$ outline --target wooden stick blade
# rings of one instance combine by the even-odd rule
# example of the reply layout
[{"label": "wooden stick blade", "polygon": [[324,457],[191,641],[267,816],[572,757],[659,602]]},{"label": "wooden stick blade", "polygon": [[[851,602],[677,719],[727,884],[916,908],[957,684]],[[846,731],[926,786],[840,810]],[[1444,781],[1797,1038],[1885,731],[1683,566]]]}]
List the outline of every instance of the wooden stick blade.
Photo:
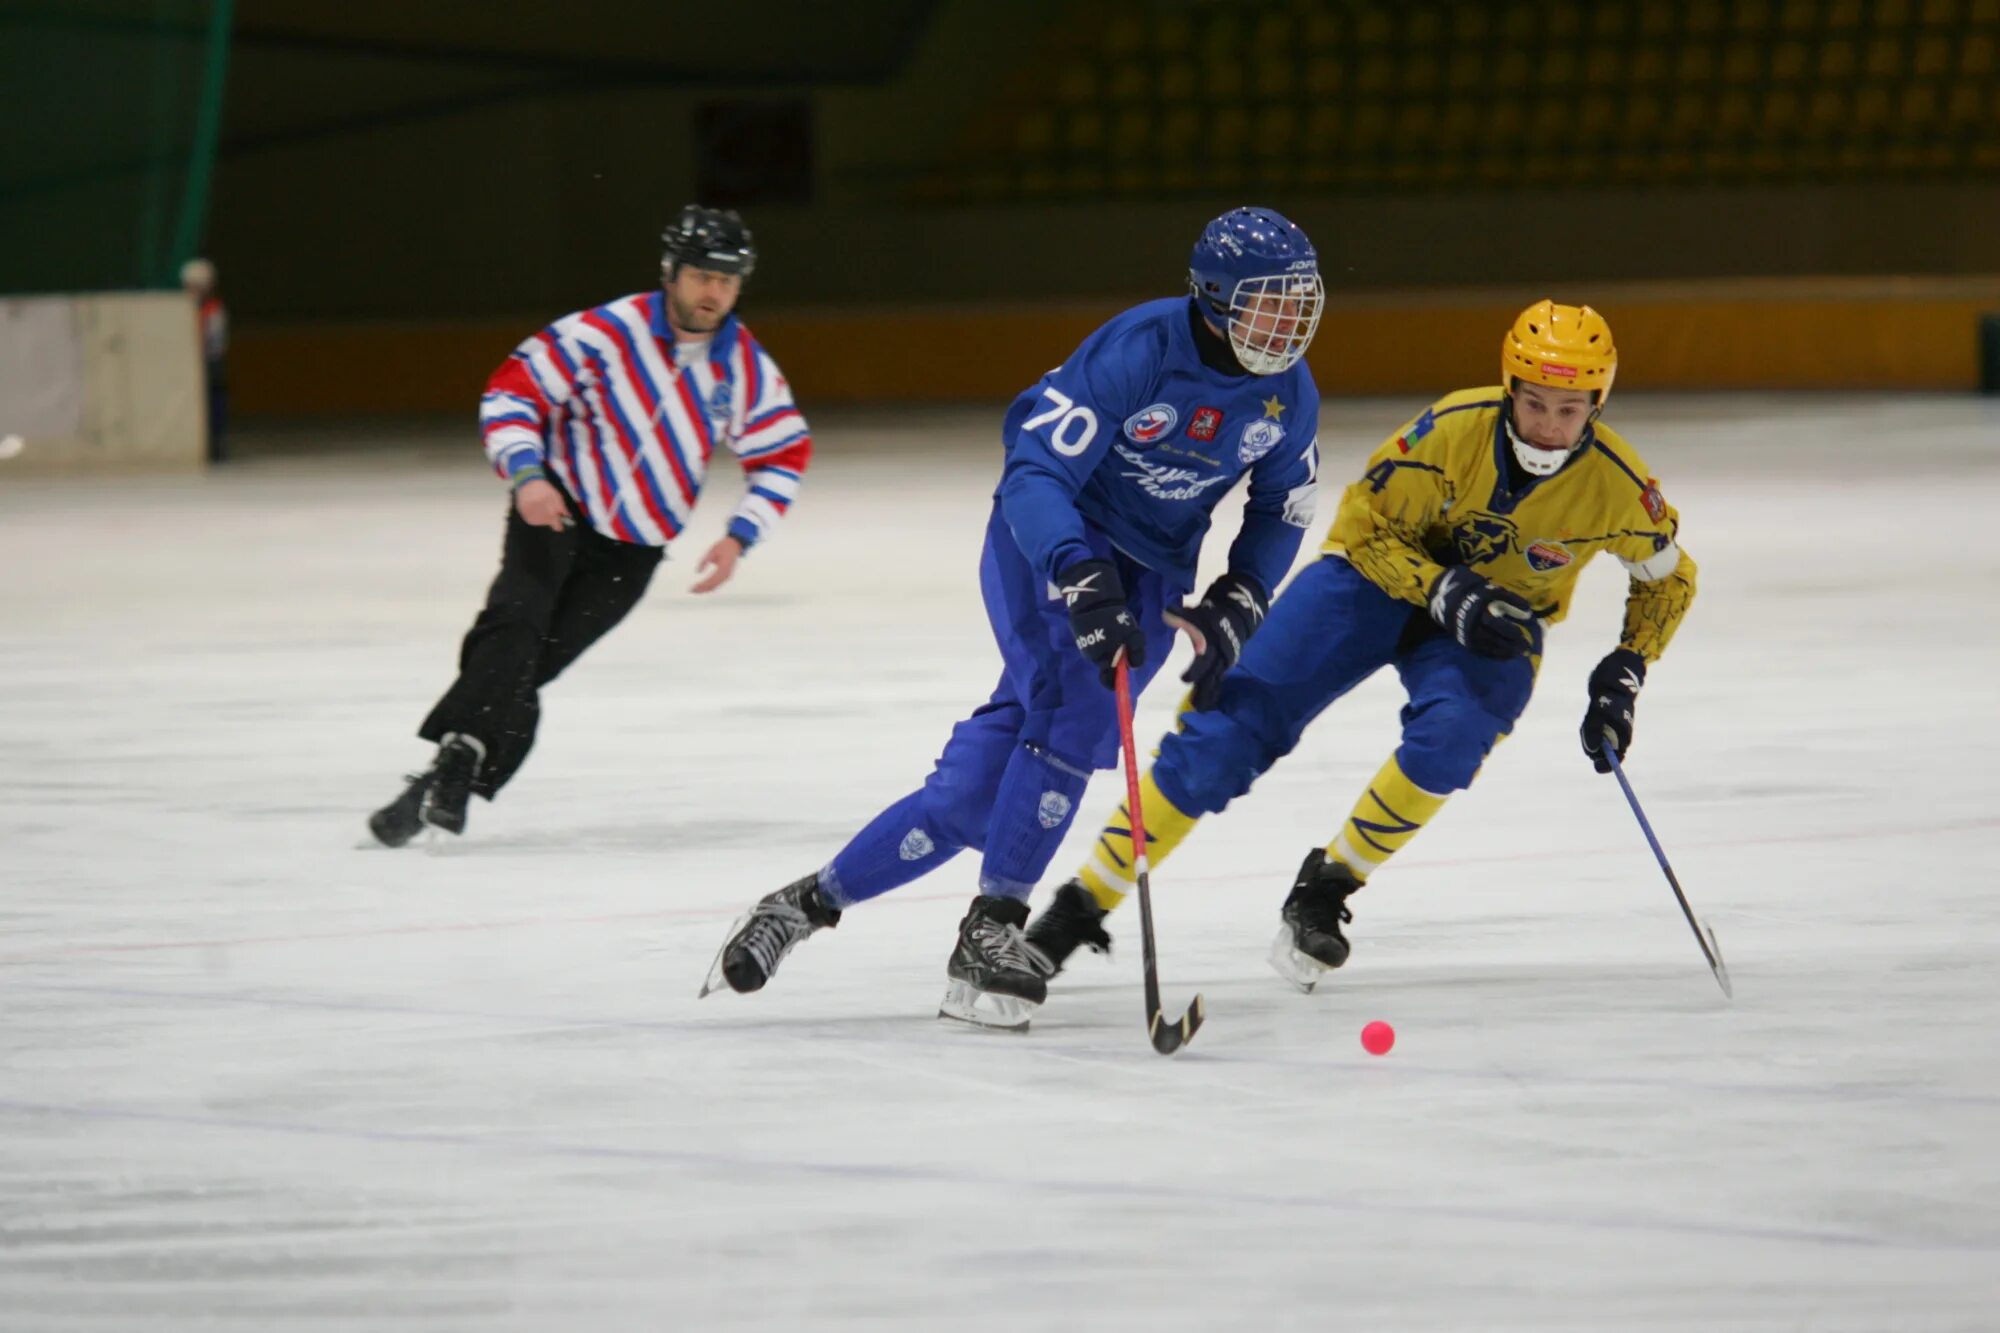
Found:
[{"label": "wooden stick blade", "polygon": [[1164,1055],[1174,1054],[1191,1041],[1205,1020],[1205,1001],[1198,993],[1194,998],[1188,1011],[1176,1023],[1167,1023],[1163,1012],[1157,1009],[1152,1013],[1149,1025],[1149,1034],[1156,1053]]}]

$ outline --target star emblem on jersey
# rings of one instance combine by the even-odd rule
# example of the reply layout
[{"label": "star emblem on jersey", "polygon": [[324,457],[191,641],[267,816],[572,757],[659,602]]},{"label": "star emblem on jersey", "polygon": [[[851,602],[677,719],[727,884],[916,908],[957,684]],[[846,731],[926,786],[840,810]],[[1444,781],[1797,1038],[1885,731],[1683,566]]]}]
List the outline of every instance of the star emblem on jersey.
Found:
[{"label": "star emblem on jersey", "polygon": [[1271,398],[1264,400],[1262,404],[1266,418],[1272,420],[1281,419],[1283,413],[1286,409],[1286,405],[1274,394]]}]

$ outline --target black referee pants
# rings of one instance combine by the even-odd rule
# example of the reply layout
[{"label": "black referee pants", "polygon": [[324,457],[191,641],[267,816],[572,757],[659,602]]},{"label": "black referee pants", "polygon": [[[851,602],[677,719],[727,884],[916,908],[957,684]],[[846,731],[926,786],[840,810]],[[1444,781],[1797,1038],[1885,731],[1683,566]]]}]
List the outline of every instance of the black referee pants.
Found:
[{"label": "black referee pants", "polygon": [[662,557],[663,549],[608,539],[590,528],[570,501],[573,523],[560,532],[526,523],[510,502],[501,565],[485,604],[461,645],[458,677],[421,724],[418,736],[433,743],[454,732],[478,738],[487,751],[472,790],[490,801],[519,768],[533,744],[539,718],[539,691],[628,614],[642,597]]}]

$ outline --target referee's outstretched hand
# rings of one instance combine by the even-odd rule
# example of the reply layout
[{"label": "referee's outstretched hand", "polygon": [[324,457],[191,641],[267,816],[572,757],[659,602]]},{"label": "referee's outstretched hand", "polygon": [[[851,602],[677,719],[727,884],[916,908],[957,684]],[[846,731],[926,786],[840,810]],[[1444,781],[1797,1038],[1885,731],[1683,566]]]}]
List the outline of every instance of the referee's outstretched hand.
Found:
[{"label": "referee's outstretched hand", "polygon": [[704,553],[696,572],[700,577],[690,588],[697,595],[711,592],[729,580],[745,549],[735,537],[726,535]]},{"label": "referee's outstretched hand", "polygon": [[561,492],[549,481],[536,479],[523,482],[514,493],[514,504],[522,519],[531,525],[561,531],[568,526],[571,517],[567,503]]}]

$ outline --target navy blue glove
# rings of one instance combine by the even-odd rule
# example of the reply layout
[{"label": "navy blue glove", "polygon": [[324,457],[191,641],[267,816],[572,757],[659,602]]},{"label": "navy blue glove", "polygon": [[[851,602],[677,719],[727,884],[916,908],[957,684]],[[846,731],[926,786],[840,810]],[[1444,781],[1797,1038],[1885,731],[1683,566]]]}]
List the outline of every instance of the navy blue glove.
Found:
[{"label": "navy blue glove", "polygon": [[1231,570],[1215,579],[1196,606],[1183,606],[1173,614],[1198,630],[1204,645],[1181,678],[1192,686],[1192,704],[1196,710],[1208,710],[1217,704],[1224,675],[1240,658],[1246,641],[1262,622],[1268,609],[1268,596],[1254,577]]},{"label": "navy blue glove", "polygon": [[1636,698],[1646,676],[1646,661],[1637,653],[1621,647],[1607,655],[1593,671],[1589,679],[1590,700],[1581,728],[1582,748],[1599,774],[1611,772],[1611,765],[1604,751],[1607,731],[1611,733],[1611,744],[1622,763],[1632,743]]},{"label": "navy blue glove", "polygon": [[1122,648],[1129,665],[1135,670],[1145,662],[1145,638],[1129,606],[1115,566],[1108,560],[1092,559],[1071,564],[1057,574],[1057,584],[1067,606],[1075,647],[1099,668],[1100,677],[1106,688],[1114,688],[1116,660]]},{"label": "navy blue glove", "polygon": [[1529,603],[1516,594],[1499,587],[1461,566],[1444,570],[1430,589],[1428,607],[1432,618],[1460,644],[1477,655],[1505,660],[1542,651],[1542,624]]}]

